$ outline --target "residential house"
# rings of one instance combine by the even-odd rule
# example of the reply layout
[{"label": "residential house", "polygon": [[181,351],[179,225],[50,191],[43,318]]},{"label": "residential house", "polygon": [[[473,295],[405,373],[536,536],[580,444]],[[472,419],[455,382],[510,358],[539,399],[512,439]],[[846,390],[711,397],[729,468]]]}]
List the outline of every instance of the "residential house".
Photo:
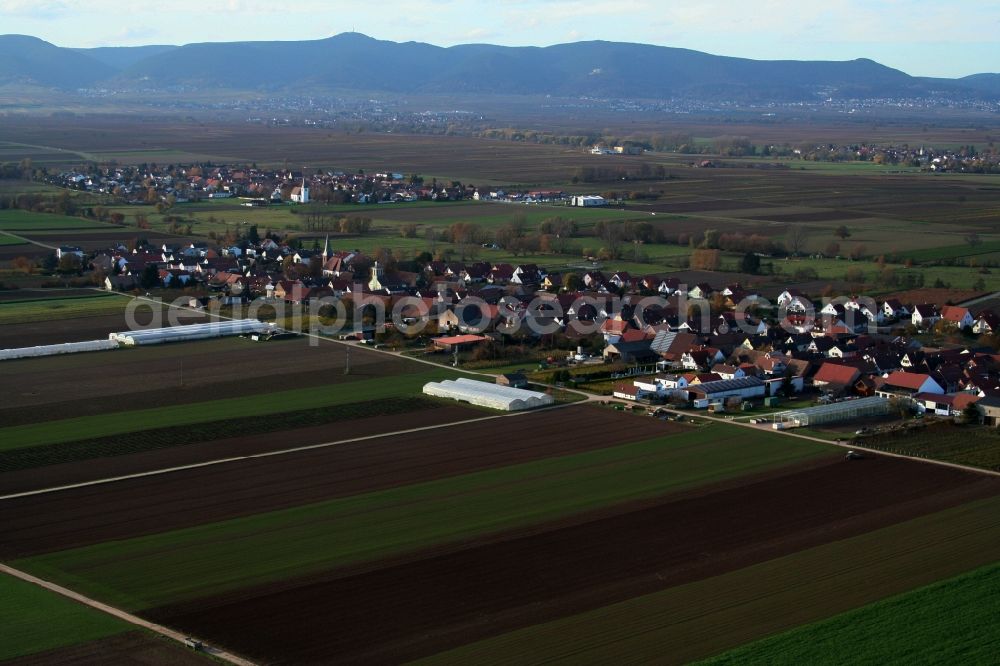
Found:
[{"label": "residential house", "polygon": [[976,322],[969,310],[964,307],[946,305],[941,308],[941,320],[950,322],[960,329],[971,328]]},{"label": "residential house", "polygon": [[944,394],[945,390],[928,374],[897,371],[888,375],[876,390],[876,394],[885,397],[904,397],[913,398],[917,395],[923,393]]},{"label": "residential house", "polygon": [[911,316],[911,322],[916,326],[920,328],[928,328],[932,326],[941,319],[941,314],[939,308],[933,304],[922,304],[914,306]]}]

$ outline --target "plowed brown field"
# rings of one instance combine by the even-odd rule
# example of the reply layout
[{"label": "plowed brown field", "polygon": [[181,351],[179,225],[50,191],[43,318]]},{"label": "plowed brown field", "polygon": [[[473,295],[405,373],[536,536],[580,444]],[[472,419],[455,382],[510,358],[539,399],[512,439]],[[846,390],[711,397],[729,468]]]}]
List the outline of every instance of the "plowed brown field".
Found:
[{"label": "plowed brown field", "polygon": [[[0,502],[0,556],[6,559],[163,531],[490,468],[606,447],[678,432],[686,426],[591,407],[575,406],[557,410],[501,418],[275,456],[247,460]],[[516,437],[500,423],[508,419],[515,424]],[[410,427],[402,415],[396,424],[399,428]],[[380,421],[389,428],[387,417]]]},{"label": "plowed brown field", "polygon": [[335,571],[297,581],[262,587],[150,611],[149,618],[191,631],[238,652],[272,664],[329,660],[344,663],[397,663],[507,631],[740,568],[823,543],[835,541],[1000,492],[996,479],[929,465],[880,457],[857,463],[810,464],[741,486],[730,484],[661,498],[660,504],[648,502],[608,515],[596,514],[591,521],[556,522],[527,535],[519,534],[450,552],[427,552],[424,557],[373,565],[363,572]]},{"label": "plowed brown field", "polygon": [[486,416],[482,411],[456,405],[447,405],[436,408],[398,414],[348,420],[319,426],[300,428],[251,436],[227,438],[121,456],[99,458],[2,473],[0,477],[0,496],[45,488],[49,488],[205,462],[374,435],[406,429],[440,425]]},{"label": "plowed brown field", "polygon": [[[344,375],[345,346],[331,342],[311,345],[306,338],[257,343],[242,339],[227,339],[10,361],[0,368],[0,381],[15,389],[5,394],[0,424],[7,426],[51,419],[54,412],[61,418],[108,413],[110,400],[114,410],[150,408],[208,399],[256,395],[275,390],[311,387],[427,370],[427,366],[361,348],[351,349],[351,375]],[[86,382],[86,393],[80,391],[82,380]],[[155,387],[151,385],[150,377],[155,377]],[[127,330],[122,326],[113,330]]]},{"label": "plowed brown field", "polygon": [[76,666],[113,664],[119,666],[204,666],[211,661],[174,641],[141,631],[131,631],[122,634],[60,648],[49,650],[4,661],[4,666],[64,666],[68,664]]}]

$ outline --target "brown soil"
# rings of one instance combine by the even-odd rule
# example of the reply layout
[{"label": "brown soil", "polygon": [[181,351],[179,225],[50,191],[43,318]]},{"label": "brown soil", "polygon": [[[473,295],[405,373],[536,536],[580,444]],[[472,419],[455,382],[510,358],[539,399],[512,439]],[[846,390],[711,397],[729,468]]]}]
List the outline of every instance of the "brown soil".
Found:
[{"label": "brown soil", "polygon": [[[0,328],[0,348],[11,348],[103,339],[107,339],[110,333],[128,330],[124,314],[105,314],[93,316],[80,316],[35,322],[3,324]],[[20,290],[10,293],[20,294],[19,298],[27,299],[40,298],[58,298],[77,295],[76,290],[68,292],[46,292]],[[206,321],[204,315],[178,311],[181,316],[179,323],[188,324]],[[145,309],[137,313],[137,322],[145,326],[151,318],[150,311]],[[84,295],[95,295],[94,291],[84,291]],[[123,297],[121,303],[123,310],[127,302]]]},{"label": "brown soil", "polygon": [[485,416],[484,412],[457,405],[444,405],[437,408],[425,409],[415,412],[349,420],[323,425],[235,438],[227,438],[122,456],[108,457],[9,472],[0,474],[0,494],[11,494],[43,488],[48,488],[204,462],[373,435],[404,429],[445,424]]},{"label": "brown soil", "polygon": [[0,246],[0,262],[5,262],[10,261],[19,257],[26,257],[30,259],[42,258],[48,256],[53,253],[53,250],[32,244],[20,244],[16,245],[4,245]]},{"label": "brown soil", "polygon": [[[687,426],[585,406],[507,417],[515,420],[510,427],[496,419],[270,457],[258,458],[0,502],[0,557],[6,559],[174,529],[486,469],[610,446],[678,432]],[[411,416],[381,417],[383,431],[411,427]],[[518,436],[510,437],[511,427],[517,427]],[[280,441],[281,433],[268,436]]]},{"label": "brown soil", "polygon": [[108,637],[20,657],[4,661],[4,666],[63,666],[68,664],[76,666],[114,664],[121,666],[204,666],[210,662],[206,658],[174,641],[143,631],[135,630]]},{"label": "brown soil", "polygon": [[726,200],[709,200],[674,202],[659,202],[650,205],[634,206],[626,206],[628,210],[663,212],[666,213],[681,213],[690,212],[734,210],[768,208],[775,205],[758,201],[724,199]]},{"label": "brown soil", "polygon": [[924,288],[898,292],[885,297],[888,298],[895,298],[906,304],[912,304],[917,305],[927,303],[943,304],[947,302],[960,303],[986,294],[971,290],[965,290],[938,288]]},{"label": "brown soil", "polygon": [[848,537],[999,492],[1000,484],[994,479],[940,467],[887,458],[876,458],[854,463],[837,462],[786,469],[784,474],[742,485],[730,484],[672,496],[594,515],[590,521],[555,522],[526,535],[516,533],[447,552],[431,550],[418,559],[387,561],[366,571],[342,571],[158,609],[145,613],[149,618],[189,630],[240,653],[271,663],[299,663],[329,659],[342,663],[399,663],[518,628],[589,610],[635,596],[734,570],[810,547]]},{"label": "brown soil", "polygon": [[[13,425],[48,420],[55,412],[62,418],[108,413],[110,404],[113,411],[147,408],[186,403],[195,400],[253,395],[283,389],[304,388],[421,371],[424,366],[360,348],[351,350],[351,375],[344,376],[345,347],[330,342],[312,346],[306,338],[257,343],[242,339],[225,339],[4,362],[0,369],[0,381],[14,388],[4,396],[4,409],[0,409],[0,425]],[[111,316],[101,323],[94,326],[109,326],[122,317]],[[69,400],[66,396],[87,396]]]},{"label": "brown soil", "polygon": [[824,222],[844,220],[854,220],[872,217],[872,215],[865,213],[860,213],[849,211],[834,210],[830,211],[820,211],[804,213],[786,213],[782,214],[778,213],[765,215],[753,215],[746,219],[761,220],[783,222]]},{"label": "brown soil", "polygon": [[[57,299],[82,296],[95,296],[95,290],[88,288],[62,288],[58,289],[44,288],[29,288],[23,286],[17,289],[0,291],[0,303],[11,301],[16,301],[42,299]],[[49,278],[38,278],[44,280]]]}]

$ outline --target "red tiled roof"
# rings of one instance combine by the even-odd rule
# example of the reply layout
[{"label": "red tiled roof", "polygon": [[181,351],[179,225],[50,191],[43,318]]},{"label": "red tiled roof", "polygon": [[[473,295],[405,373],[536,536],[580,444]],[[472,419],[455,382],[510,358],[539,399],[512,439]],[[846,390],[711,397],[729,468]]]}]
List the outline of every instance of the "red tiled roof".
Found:
[{"label": "red tiled roof", "polygon": [[915,390],[919,389],[930,377],[929,375],[920,373],[911,373],[899,371],[891,374],[886,378],[886,385],[893,386]]},{"label": "red tiled roof", "polygon": [[856,382],[861,373],[857,369],[849,366],[841,365],[829,362],[824,362],[814,377],[814,382],[818,382],[834,384],[846,386]]},{"label": "red tiled roof", "polygon": [[956,306],[945,305],[941,310],[941,315],[942,319],[956,323],[960,323],[966,316],[969,312],[967,308]]},{"label": "red tiled roof", "polygon": [[488,339],[482,336],[474,335],[469,334],[469,335],[445,336],[433,338],[432,341],[436,344],[449,345],[460,344],[464,344],[484,341],[484,340]]}]

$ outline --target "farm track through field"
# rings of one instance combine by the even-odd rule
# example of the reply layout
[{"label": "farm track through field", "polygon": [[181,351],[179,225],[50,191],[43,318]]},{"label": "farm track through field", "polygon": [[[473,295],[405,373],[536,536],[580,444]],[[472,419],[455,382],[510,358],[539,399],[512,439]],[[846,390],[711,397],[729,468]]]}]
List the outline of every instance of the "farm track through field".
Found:
[{"label": "farm track through field", "polygon": [[396,663],[445,650],[455,646],[741,568],[815,546],[850,537],[1000,493],[1000,482],[989,478],[886,458],[876,458],[857,464],[839,461],[784,470],[767,479],[749,479],[667,496],[564,521],[532,526],[529,534],[491,535],[487,542],[444,547],[396,561],[367,563],[363,572],[337,571],[151,610],[144,617],[201,633],[217,643],[268,662],[303,662],[331,655],[351,663]]},{"label": "farm track through field", "polygon": [[46,249],[54,251],[58,249],[56,246],[44,243],[7,231],[0,230],[0,234],[22,241],[26,244],[34,245]]},{"label": "farm track through field", "polygon": [[[34,584],[80,603],[108,614],[136,626],[153,632],[182,643],[186,639],[185,635],[174,630],[162,626],[80,594],[69,589],[0,563],[0,574],[6,574]],[[219,660],[239,666],[254,666],[253,662],[225,651],[213,648],[209,648],[206,652]]]},{"label": "farm track through field", "polygon": [[379,437],[398,429],[444,426],[482,415],[479,411],[457,405],[444,406],[389,416],[354,418],[329,424],[242,437],[228,437],[199,443],[108,458],[98,458],[0,474],[0,495],[7,495],[123,477],[224,460],[231,460],[246,456],[325,443],[334,435],[339,441],[370,437]]},{"label": "farm track through field", "polygon": [[[166,471],[107,483],[0,500],[0,556],[6,559],[165,531],[491,468],[606,447],[678,432],[683,426],[582,406],[568,407],[513,416],[485,416],[472,423],[436,425],[404,437],[390,433],[345,443],[317,445],[306,450],[225,461],[221,464]],[[457,445],[455,431],[460,431],[464,445]],[[517,423],[508,429],[499,421]]]}]

